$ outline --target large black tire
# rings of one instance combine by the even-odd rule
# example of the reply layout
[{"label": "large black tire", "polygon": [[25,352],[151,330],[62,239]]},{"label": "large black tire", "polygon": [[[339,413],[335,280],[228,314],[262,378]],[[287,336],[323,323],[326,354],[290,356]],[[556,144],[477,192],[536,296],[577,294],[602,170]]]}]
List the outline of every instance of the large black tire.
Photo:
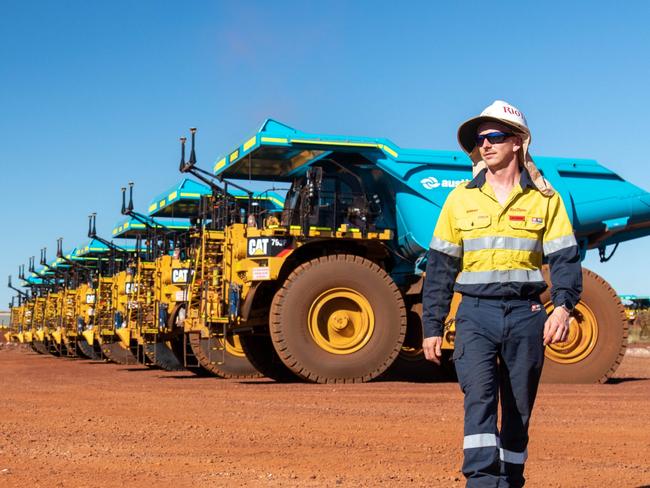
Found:
[{"label": "large black tire", "polygon": [[243,351],[233,350],[228,346],[224,352],[222,349],[222,339],[217,337],[202,338],[199,332],[195,333],[189,333],[188,337],[192,350],[202,367],[206,369],[216,376],[229,379],[236,379],[259,378],[261,375],[248,359]]},{"label": "large black tire", "polygon": [[[623,359],[625,353],[629,325],[626,319],[625,311],[615,291],[602,277],[590,270],[583,268],[583,292],[580,301],[572,315],[568,342],[547,346],[542,381],[549,383],[604,383],[612,376]],[[548,311],[552,309],[550,295],[547,291],[541,298]]]},{"label": "large black tire", "polygon": [[251,334],[240,334],[240,341],[245,354],[254,367],[263,375],[278,382],[293,382],[299,379],[297,375],[290,370],[282,361],[274,348],[273,343],[269,335]]},{"label": "large black tire", "polygon": [[215,375],[200,364],[191,364],[196,362],[189,339],[189,337],[184,339],[184,334],[181,330],[180,334],[176,334],[171,337],[169,341],[171,351],[182,366],[188,357],[189,359],[188,364],[184,365],[184,369],[198,376],[206,377]]},{"label": "large black tire", "polygon": [[182,364],[177,358],[167,344],[162,342],[156,342],[154,343],[147,343],[143,345],[144,353],[151,362],[156,366],[168,371],[181,371],[185,369]]},{"label": "large black tire", "polygon": [[184,320],[187,303],[177,303],[168,318],[168,328],[173,331],[169,338],[170,348],[180,364],[188,371],[198,376],[206,377],[215,375],[199,363],[194,358],[194,354],[189,339],[184,332]]},{"label": "large black tire", "polygon": [[297,267],[289,276],[272,301],[270,316],[270,332],[276,350],[281,359],[292,371],[305,380],[320,383],[348,383],[369,381],[384,373],[398,355],[406,333],[406,309],[401,293],[389,275],[375,263],[359,256],[340,254],[311,260]]},{"label": "large black tire", "polygon": [[138,364],[137,358],[132,354],[130,350],[123,346],[121,342],[103,342],[101,346],[102,353],[106,358],[115,363],[123,365],[133,365]]},{"label": "large black tire", "polygon": [[[426,359],[422,349],[423,334],[422,325],[422,303],[418,302],[411,305],[408,312],[407,319],[407,332],[400,352],[393,364],[389,367],[384,376],[385,379],[417,382],[425,382],[442,381],[450,379],[448,372],[444,367]],[[448,354],[442,360],[448,360]]]},{"label": "large black tire", "polygon": [[44,341],[33,340],[32,343],[32,348],[37,352],[40,354],[49,354],[49,350]]},{"label": "large black tire", "polygon": [[87,359],[96,360],[100,359],[100,356],[94,349],[86,340],[84,337],[79,337],[75,340],[77,340],[77,350],[83,358]]},{"label": "large black tire", "polygon": [[59,345],[54,341],[47,338],[45,338],[44,343],[48,353],[56,357],[61,357],[61,349]]}]

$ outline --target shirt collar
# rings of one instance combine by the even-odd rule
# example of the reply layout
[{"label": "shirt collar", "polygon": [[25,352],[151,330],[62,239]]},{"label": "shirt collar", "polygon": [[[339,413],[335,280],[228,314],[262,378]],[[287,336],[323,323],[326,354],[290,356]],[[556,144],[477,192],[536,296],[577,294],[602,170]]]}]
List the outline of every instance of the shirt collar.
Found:
[{"label": "shirt collar", "polygon": [[525,167],[521,167],[520,184],[522,190],[528,187],[533,188],[531,189],[536,189],[536,188],[528,171]]},{"label": "shirt collar", "polygon": [[467,185],[466,188],[472,189],[473,188],[482,188],[485,183],[486,179],[486,176],[487,168],[485,168],[479,172]]},{"label": "shirt collar", "polygon": [[[466,188],[482,188],[486,181],[486,176],[487,168],[482,169],[467,185]],[[520,167],[520,179],[519,183],[523,191],[526,187],[535,188],[529,173],[527,169],[523,167]]]}]

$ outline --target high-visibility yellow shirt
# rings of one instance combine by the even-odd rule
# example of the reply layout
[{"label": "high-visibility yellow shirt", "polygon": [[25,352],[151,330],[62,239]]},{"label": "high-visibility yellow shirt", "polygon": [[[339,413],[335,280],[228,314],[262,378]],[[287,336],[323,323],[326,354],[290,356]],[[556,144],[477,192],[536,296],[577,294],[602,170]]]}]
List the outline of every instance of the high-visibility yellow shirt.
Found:
[{"label": "high-visibility yellow shirt", "polygon": [[522,168],[520,181],[513,189],[504,205],[499,203],[491,186],[487,183],[484,170],[470,182],[459,186],[450,193],[441,211],[430,246],[423,295],[423,321],[426,337],[442,332],[442,322],[446,316],[453,291],[476,297],[511,297],[515,298],[536,297],[548,287],[540,271],[545,257],[551,266],[552,296],[554,304],[572,307],[578,302],[581,289],[581,274],[579,250],[563,201],[557,192],[549,197],[542,194],[533,184],[527,171]]}]

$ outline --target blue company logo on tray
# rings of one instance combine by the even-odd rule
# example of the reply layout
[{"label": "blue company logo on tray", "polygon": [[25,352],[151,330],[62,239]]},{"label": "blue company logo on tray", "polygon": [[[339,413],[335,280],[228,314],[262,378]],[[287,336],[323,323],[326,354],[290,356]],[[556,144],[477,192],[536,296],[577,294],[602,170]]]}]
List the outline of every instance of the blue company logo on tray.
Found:
[{"label": "blue company logo on tray", "polygon": [[444,179],[440,180],[432,176],[424,178],[419,181],[425,189],[429,190],[441,187],[444,188],[454,188],[462,183],[470,181],[469,179],[460,179],[456,180],[448,179]]}]

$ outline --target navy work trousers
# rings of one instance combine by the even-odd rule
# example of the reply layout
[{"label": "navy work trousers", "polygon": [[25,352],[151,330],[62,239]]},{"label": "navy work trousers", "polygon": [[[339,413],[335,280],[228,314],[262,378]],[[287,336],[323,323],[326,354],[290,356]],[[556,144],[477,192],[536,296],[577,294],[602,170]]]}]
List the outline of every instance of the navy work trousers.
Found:
[{"label": "navy work trousers", "polygon": [[[547,314],[538,299],[482,298],[464,296],[456,316],[455,350],[453,356],[460,386],[464,394],[464,453],[463,472],[467,479],[467,487],[520,487],[524,485],[524,466],[527,456],[528,428],[544,360],[543,329]],[[500,396],[501,402],[501,429],[497,425],[497,410]]]}]

